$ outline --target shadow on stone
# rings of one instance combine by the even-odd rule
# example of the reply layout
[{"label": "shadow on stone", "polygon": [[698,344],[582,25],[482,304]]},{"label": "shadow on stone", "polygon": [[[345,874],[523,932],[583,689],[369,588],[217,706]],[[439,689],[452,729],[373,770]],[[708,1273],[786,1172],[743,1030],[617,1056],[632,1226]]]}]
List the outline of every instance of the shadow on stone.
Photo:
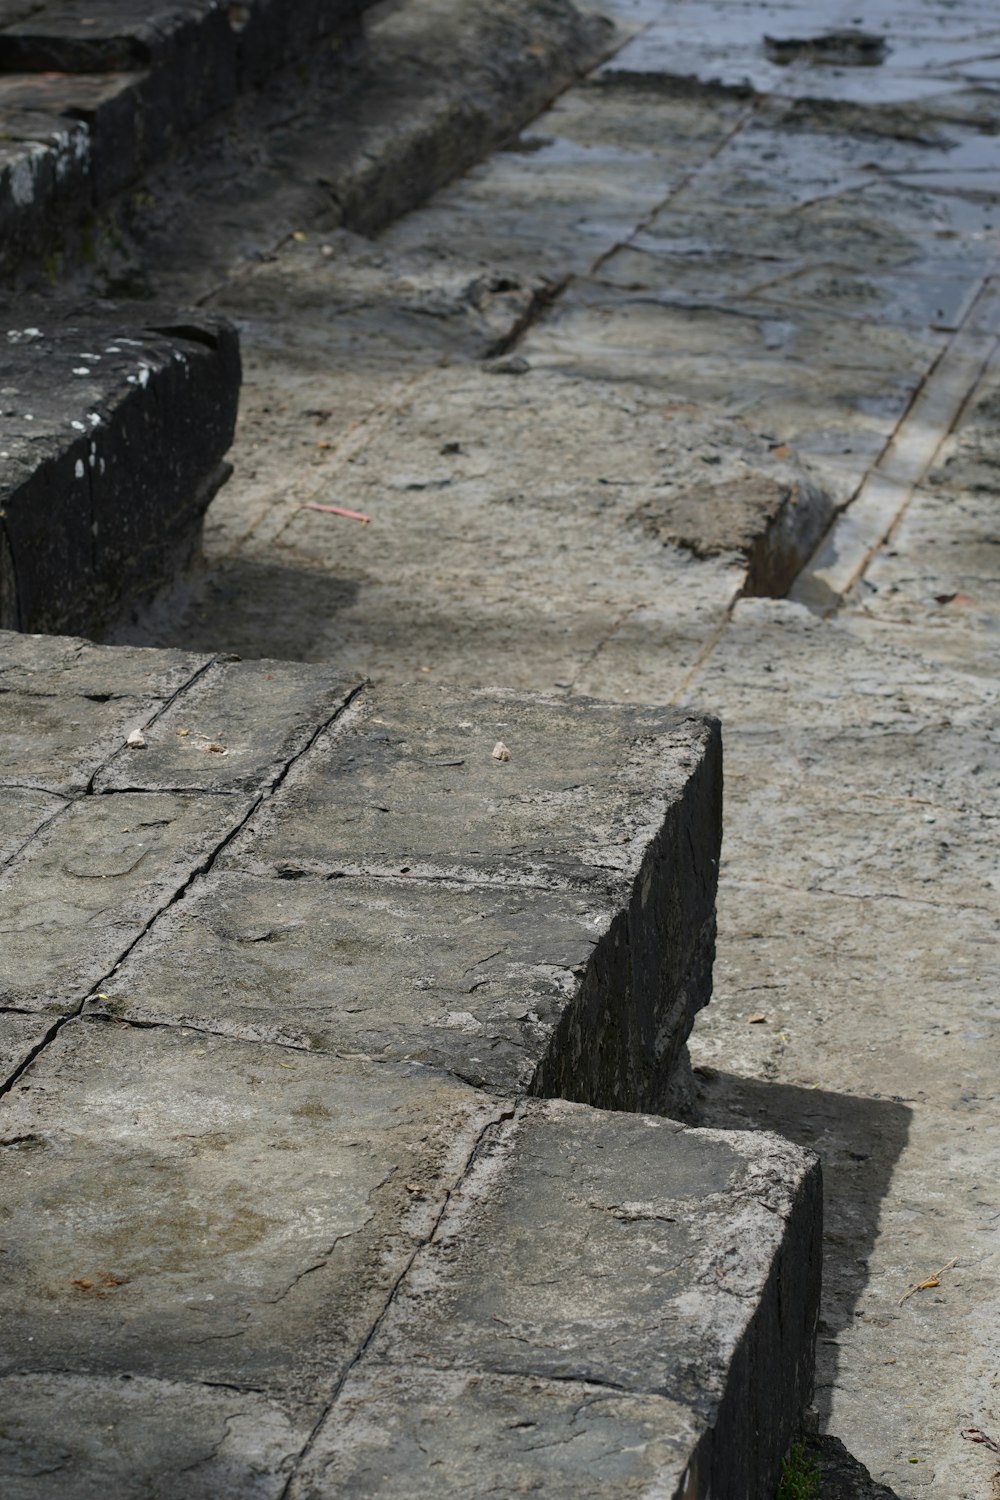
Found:
[{"label": "shadow on stone", "polygon": [[866,1468],[852,1456],[840,1440],[830,1435],[811,1435],[803,1439],[807,1451],[817,1464],[820,1472],[822,1500],[900,1500],[895,1491],[873,1479]]},{"label": "shadow on stone", "polygon": [[321,636],[329,654],[336,654],[337,616],[351,607],[359,593],[357,583],[306,567],[238,558],[212,567],[198,562],[153,601],[137,600],[131,617],[103,637],[109,645],[148,644],[152,639],[160,646],[196,651],[234,653],[247,659],[270,658],[292,661],[316,659],[316,636]]},{"label": "shadow on stone", "polygon": [[[823,1288],[817,1342],[815,1403],[821,1428],[830,1419],[830,1393],[835,1380],[839,1336],[857,1314],[867,1282],[868,1259],[877,1236],[880,1206],[889,1189],[893,1169],[907,1141],[911,1109],[893,1100],[854,1097],[820,1090],[794,1087],[724,1073],[708,1068],[695,1068],[697,1124],[726,1129],[764,1128],[817,1152],[822,1161],[824,1184]],[[853,1490],[829,1488],[830,1500],[839,1500],[840,1495],[887,1496],[892,1492],[878,1488]]]}]

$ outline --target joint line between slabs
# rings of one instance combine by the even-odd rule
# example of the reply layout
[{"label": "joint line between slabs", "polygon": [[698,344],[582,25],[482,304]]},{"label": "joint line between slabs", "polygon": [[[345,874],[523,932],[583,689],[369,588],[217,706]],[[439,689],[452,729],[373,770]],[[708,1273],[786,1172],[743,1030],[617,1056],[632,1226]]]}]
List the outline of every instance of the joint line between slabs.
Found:
[{"label": "joint line between slabs", "polygon": [[[917,490],[962,416],[1000,348],[1000,336],[970,332],[970,325],[1000,271],[1000,262],[994,262],[979,278],[976,292],[960,324],[929,365],[887,441],[798,574],[786,597],[808,605],[811,581],[841,602],[864,576],[875,557],[898,528]],[[880,483],[897,488],[900,498],[888,520],[872,515],[866,529],[861,517],[862,534],[848,572],[834,582],[826,583],[824,570],[836,575],[836,539],[846,522],[858,520],[860,508],[868,494]],[[974,372],[947,403],[944,414],[931,427],[933,445],[908,466],[904,459],[895,475],[892,470],[894,456],[913,431],[918,431],[922,411],[947,392],[953,368],[974,363]],[[831,613],[838,605],[831,604],[823,613]]]}]

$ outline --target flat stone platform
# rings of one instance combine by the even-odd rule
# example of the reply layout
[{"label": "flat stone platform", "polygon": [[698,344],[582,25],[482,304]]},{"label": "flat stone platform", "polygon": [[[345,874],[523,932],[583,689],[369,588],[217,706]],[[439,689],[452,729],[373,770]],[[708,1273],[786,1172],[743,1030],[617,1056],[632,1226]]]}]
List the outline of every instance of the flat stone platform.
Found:
[{"label": "flat stone platform", "polygon": [[5,1497],[190,1496],[467,1495],[542,1487],[552,1495],[769,1497],[796,1413],[808,1397],[819,1278],[820,1176],[809,1154],[768,1136],[696,1131],[656,1114],[710,983],[721,816],[721,748],[717,724],[681,711],[454,690],[431,681],[389,693],[318,666],[94,646],[65,637],[0,636],[0,1123],[2,1270],[19,1295],[7,1305],[0,1342],[0,1469]]}]

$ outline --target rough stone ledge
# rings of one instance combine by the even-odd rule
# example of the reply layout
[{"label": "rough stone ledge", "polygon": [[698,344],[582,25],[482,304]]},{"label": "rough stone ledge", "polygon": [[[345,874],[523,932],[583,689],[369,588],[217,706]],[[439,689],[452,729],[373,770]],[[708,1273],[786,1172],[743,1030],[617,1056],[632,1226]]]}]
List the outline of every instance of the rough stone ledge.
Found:
[{"label": "rough stone ledge", "polygon": [[205,508],[228,472],[222,462],[234,435],[240,380],[237,334],[226,321],[206,314],[149,316],[140,324],[113,308],[85,315],[41,303],[21,301],[3,308],[6,336],[0,339],[0,571],[0,629],[96,633],[134,594],[164,583],[188,556],[199,533]]},{"label": "rough stone ledge", "polygon": [[205,0],[197,4],[155,4],[142,0],[92,0],[84,15],[60,3],[0,10],[0,109],[6,146],[0,160],[0,220],[5,230],[0,266],[8,271],[28,254],[41,252],[89,210],[99,208],[199,124],[234,102],[239,93],[281,65],[298,61],[329,37],[348,38],[360,33],[362,12],[373,0],[251,0],[240,6]]},{"label": "rough stone ledge", "polygon": [[690,1130],[664,1118],[604,1113],[559,1101],[510,1104],[426,1068],[348,1061],[203,1036],[174,1026],[148,1031],[84,1019],[68,1023],[5,1100],[0,1147],[7,1270],[22,1291],[6,1327],[0,1381],[4,1393],[5,1493],[13,1500],[72,1500],[108,1492],[138,1500],[154,1477],[163,1497],[270,1497],[385,1496],[503,1493],[543,1481],[547,1494],[619,1500],[655,1493],[681,1500],[770,1500],[779,1460],[808,1389],[819,1274],[819,1168],[811,1156],[771,1136]]},{"label": "rough stone ledge", "polygon": [[[769,1500],[781,1455],[808,1394],[818,1279],[819,1168],[796,1149],[765,1137],[690,1131],[670,1119],[587,1108],[607,1102],[632,1110],[658,1098],[710,984],[721,801],[719,726],[684,712],[418,684],[392,697],[321,668],[0,635],[0,933],[0,1196],[6,1273],[20,1291],[1,1354],[4,1500],[43,1500],[157,1492],[190,1500],[409,1494],[479,1495],[484,1472],[500,1494],[540,1480],[553,1495]],[[571,1093],[586,1103],[523,1096]]]}]

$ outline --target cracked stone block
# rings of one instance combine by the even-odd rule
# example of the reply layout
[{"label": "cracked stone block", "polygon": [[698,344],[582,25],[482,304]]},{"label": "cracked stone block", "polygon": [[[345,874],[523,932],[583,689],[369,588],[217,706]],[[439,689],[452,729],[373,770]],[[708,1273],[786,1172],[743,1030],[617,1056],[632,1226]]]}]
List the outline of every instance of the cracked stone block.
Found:
[{"label": "cracked stone block", "polygon": [[223,321],[198,312],[185,321],[169,316],[136,327],[113,310],[83,315],[41,304],[7,304],[8,331],[0,350],[3,426],[0,453],[0,627],[31,631],[94,632],[115,617],[132,596],[165,581],[193,550],[207,504],[228,472],[222,461],[234,435],[241,365],[235,332]]},{"label": "cracked stone block", "polygon": [[431,1242],[422,1250],[292,1485],[294,1500],[316,1500],[327,1494],[402,1496],[431,1487],[436,1495],[468,1495],[471,1475],[487,1473],[505,1494],[544,1483],[545,1494],[595,1497],[672,1496],[770,1500],[797,1412],[810,1393],[812,1339],[819,1299],[821,1177],[815,1157],[763,1134],[690,1130],[658,1117],[607,1114],[560,1102],[520,1105],[514,1120],[489,1136]]},{"label": "cracked stone block", "polygon": [[4,1410],[3,1447],[7,1468],[4,1480],[6,1500],[103,1500],[111,1492],[120,1500],[140,1500],[153,1492],[162,1500],[219,1500],[223,1496],[239,1496],[241,1500],[280,1500],[290,1466],[309,1437],[308,1418],[288,1414],[280,1405],[245,1389],[125,1375],[108,1376],[56,1372],[0,1378],[0,1402]]},{"label": "cracked stone block", "polygon": [[335,669],[266,660],[246,661],[222,658],[212,663],[144,731],[145,744],[141,754],[121,745],[114,759],[99,772],[93,785],[98,792],[135,790],[245,792],[272,786],[292,760],[302,752],[323,726],[336,718],[358,684]]},{"label": "cracked stone block", "polygon": [[101,767],[123,746],[130,732],[145,725],[187,681],[206,666],[211,659],[182,652],[96,646],[83,640],[29,635],[0,631],[0,785],[5,803],[16,786],[65,796],[84,794]]},{"label": "cracked stone block", "polygon": [[[667,710],[485,693],[466,696],[418,685],[404,693],[362,695],[221,855],[216,868],[282,880],[323,876],[355,876],[441,882],[503,890],[521,898],[530,891],[573,894],[587,902],[595,939],[573,960],[578,979],[565,993],[561,1010],[536,1028],[532,1060],[537,1088],[610,1106],[631,1107],[650,1102],[671,1072],[699,1009],[710,995],[717,862],[721,829],[721,749],[717,725],[698,717]],[[498,760],[493,752],[500,741],[510,748],[510,761]],[[523,938],[510,945],[510,958],[519,963]],[[444,913],[433,930],[448,932]]]},{"label": "cracked stone block", "polygon": [[74,1010],[140,937],[147,924],[184,888],[193,870],[206,862],[247,813],[247,803],[242,799],[196,794],[129,793],[86,797],[68,803],[0,874],[0,1005],[25,1010],[59,1013]]},{"label": "cracked stone block", "polygon": [[10,1078],[29,1061],[32,1055],[44,1042],[53,1024],[52,1017],[0,1010],[0,1087],[5,1086]]},{"label": "cracked stone block", "polygon": [[[21,1371],[110,1381],[125,1374],[152,1380],[249,1389],[281,1408],[286,1424],[310,1430],[384,1308],[417,1247],[428,1238],[483,1131],[510,1107],[430,1070],[344,1061],[225,1040],[178,1028],[142,1030],[88,1020],[70,1022],[4,1099],[0,1154],[5,1269],[19,1287],[18,1307],[5,1322],[0,1376]],[[33,1421],[36,1386],[27,1382],[4,1409],[4,1424]],[[155,1444],[174,1421],[168,1410],[146,1439]],[[131,1420],[148,1419],[141,1403]]]}]

